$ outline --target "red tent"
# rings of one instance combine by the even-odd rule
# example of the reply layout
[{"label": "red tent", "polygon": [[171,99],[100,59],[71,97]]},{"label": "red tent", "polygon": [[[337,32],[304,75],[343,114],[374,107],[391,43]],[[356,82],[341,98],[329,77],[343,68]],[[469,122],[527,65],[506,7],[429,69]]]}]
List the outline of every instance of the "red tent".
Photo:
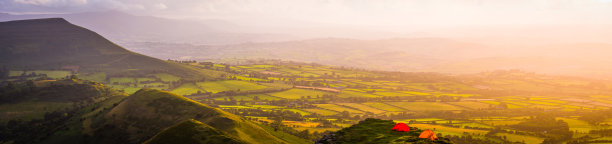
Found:
[{"label": "red tent", "polygon": [[392,129],[394,131],[402,132],[406,132],[410,131],[410,129],[406,124],[402,123],[399,123],[395,125]]}]

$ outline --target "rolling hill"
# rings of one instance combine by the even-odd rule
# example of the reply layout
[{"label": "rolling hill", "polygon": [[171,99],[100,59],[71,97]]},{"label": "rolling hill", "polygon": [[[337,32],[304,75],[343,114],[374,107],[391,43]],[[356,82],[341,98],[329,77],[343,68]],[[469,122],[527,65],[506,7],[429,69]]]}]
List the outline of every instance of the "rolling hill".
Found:
[{"label": "rolling hill", "polygon": [[94,32],[84,28],[74,25],[63,19],[59,18],[51,18],[47,19],[41,19],[0,22],[0,66],[11,70],[46,69],[54,70],[64,67],[77,67],[80,72],[105,72],[110,75],[120,74],[123,75],[137,75],[158,72],[162,72],[169,73],[183,77],[197,78],[208,77],[205,73],[186,66],[175,64],[129,51],[111,42]]},{"label": "rolling hill", "polygon": [[191,119],[170,127],[162,131],[149,140],[146,141],[145,144],[161,144],[174,143],[189,144],[212,143],[217,143],[238,144],[247,143],[238,140],[235,138],[228,136],[222,132],[215,129],[210,126],[196,120]]},{"label": "rolling hill", "polygon": [[[13,98],[17,96],[24,97],[11,101],[3,101],[0,105],[0,143],[144,143],[161,143],[180,140],[186,143],[217,143],[221,141],[237,143],[263,143],[267,144],[282,143],[304,143],[308,140],[298,139],[284,140],[277,137],[265,129],[241,117],[208,106],[168,92],[150,89],[143,89],[130,96],[101,84],[89,81],[74,79],[35,81],[34,84],[18,83],[0,87],[0,98],[4,99]],[[189,137],[194,139],[183,139]]]},{"label": "rolling hill", "polygon": [[251,143],[281,143],[284,141],[273,136],[260,127],[240,117],[206,105],[199,103],[178,95],[163,91],[148,89],[143,89],[132,95],[105,115],[105,119],[109,120],[106,124],[115,126],[127,133],[131,136],[127,139],[134,143],[142,142],[150,138],[158,132],[177,123],[190,119],[194,119],[212,127],[217,130],[224,132],[243,141],[247,141]]}]

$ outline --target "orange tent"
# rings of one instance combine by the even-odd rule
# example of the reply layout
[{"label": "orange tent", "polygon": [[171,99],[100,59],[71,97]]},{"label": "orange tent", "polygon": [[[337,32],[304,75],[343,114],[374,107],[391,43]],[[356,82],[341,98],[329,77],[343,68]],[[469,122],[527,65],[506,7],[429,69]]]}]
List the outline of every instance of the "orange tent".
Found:
[{"label": "orange tent", "polygon": [[406,124],[402,123],[399,123],[395,125],[392,129],[393,131],[404,132],[410,131],[410,129]]},{"label": "orange tent", "polygon": [[438,138],[433,131],[432,131],[428,129],[424,131],[419,135],[419,138],[423,138],[431,140],[437,140]]}]

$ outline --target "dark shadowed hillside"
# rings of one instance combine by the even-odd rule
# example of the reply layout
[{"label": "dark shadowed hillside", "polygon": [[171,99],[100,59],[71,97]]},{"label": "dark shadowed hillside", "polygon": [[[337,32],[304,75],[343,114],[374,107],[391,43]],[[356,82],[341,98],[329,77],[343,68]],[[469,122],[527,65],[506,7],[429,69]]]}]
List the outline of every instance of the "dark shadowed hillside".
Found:
[{"label": "dark shadowed hillside", "polygon": [[115,74],[136,75],[143,73],[160,72],[166,72],[181,76],[200,77],[205,77],[202,72],[183,66],[171,63],[129,51],[111,42],[94,32],[72,24],[65,20],[60,18],[43,19],[14,21],[4,22],[0,23],[0,66],[5,68],[18,70],[39,69],[59,69],[66,66],[78,67],[80,72],[105,72],[111,75]]}]

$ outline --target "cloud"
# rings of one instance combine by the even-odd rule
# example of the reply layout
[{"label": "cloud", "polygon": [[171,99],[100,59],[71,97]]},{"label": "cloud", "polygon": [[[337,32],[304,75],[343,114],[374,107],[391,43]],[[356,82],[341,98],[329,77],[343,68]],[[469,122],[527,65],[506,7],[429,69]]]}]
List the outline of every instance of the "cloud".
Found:
[{"label": "cloud", "polygon": [[68,6],[75,6],[87,4],[87,0],[13,0],[13,2],[20,4],[30,5],[41,6],[55,7]]},{"label": "cloud", "polygon": [[153,6],[154,8],[159,10],[163,10],[167,9],[167,6],[163,3],[159,3],[157,4],[156,4]]},{"label": "cloud", "polygon": [[14,0],[14,2],[19,3],[33,5],[45,5],[49,3],[50,3],[51,0]]},{"label": "cloud", "polygon": [[232,19],[253,22],[258,21],[272,23],[277,19],[285,19],[321,23],[375,25],[454,25],[503,24],[582,23],[612,23],[612,19],[609,15],[612,11],[612,0],[566,0],[562,1],[548,0],[518,0],[498,1],[476,0],[378,0],[374,1],[364,0],[0,0],[0,12],[25,13],[66,13],[115,10],[140,15],[151,15],[180,18],[221,19]]}]

